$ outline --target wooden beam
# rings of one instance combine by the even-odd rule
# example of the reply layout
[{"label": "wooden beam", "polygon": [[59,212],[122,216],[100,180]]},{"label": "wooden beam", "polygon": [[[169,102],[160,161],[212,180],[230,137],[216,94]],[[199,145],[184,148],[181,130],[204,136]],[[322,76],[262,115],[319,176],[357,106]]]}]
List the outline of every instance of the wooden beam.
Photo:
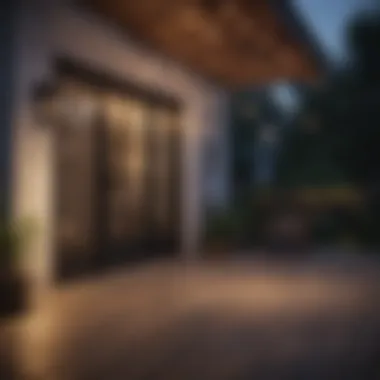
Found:
[{"label": "wooden beam", "polygon": [[165,54],[193,69],[207,78],[216,78],[222,85],[260,83],[264,80],[283,78],[302,79],[315,76],[318,71],[315,63],[304,47],[295,40],[280,21],[267,0],[250,1],[246,0],[143,0],[135,1],[113,0],[88,0],[92,8],[123,27],[128,33]]}]

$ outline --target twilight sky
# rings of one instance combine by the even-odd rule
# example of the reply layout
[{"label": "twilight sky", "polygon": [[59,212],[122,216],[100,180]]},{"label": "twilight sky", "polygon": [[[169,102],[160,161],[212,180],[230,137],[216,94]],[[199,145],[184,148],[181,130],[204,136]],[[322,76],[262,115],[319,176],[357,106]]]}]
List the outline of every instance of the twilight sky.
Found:
[{"label": "twilight sky", "polygon": [[348,21],[359,12],[378,7],[380,2],[377,0],[293,0],[294,5],[297,7],[300,13],[306,19],[306,24],[310,26],[310,30],[316,37],[322,48],[333,61],[338,62],[345,58],[346,53],[345,46],[345,29]]},{"label": "twilight sky", "polygon": [[[331,63],[335,64],[344,63],[345,58],[348,56],[345,36],[347,24],[358,13],[374,9],[380,10],[380,0],[291,0],[302,18],[304,17],[306,26],[308,26],[311,33],[315,36],[316,42],[320,44],[321,49]],[[285,83],[276,83],[271,90],[273,98],[278,104],[286,110],[295,110],[299,104],[297,95],[292,88]]]}]

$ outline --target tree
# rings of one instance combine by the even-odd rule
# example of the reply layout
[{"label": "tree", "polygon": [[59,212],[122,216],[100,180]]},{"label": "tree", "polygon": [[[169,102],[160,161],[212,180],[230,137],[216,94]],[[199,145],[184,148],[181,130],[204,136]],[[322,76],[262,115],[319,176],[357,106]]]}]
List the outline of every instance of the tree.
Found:
[{"label": "tree", "polygon": [[314,98],[309,101],[309,111],[316,116],[326,135],[326,139],[334,157],[345,172],[346,177],[355,184],[362,186],[367,186],[380,180],[380,66],[380,19],[373,16],[360,19],[354,23],[349,33],[350,43],[354,58],[352,65],[342,72],[335,75],[323,90],[318,93],[314,94]]},{"label": "tree", "polygon": [[[301,177],[307,172],[309,177],[314,175],[314,183],[331,181],[335,174],[342,181],[349,181],[356,185],[367,187],[374,183],[380,183],[380,24],[380,18],[372,15],[363,17],[355,22],[349,31],[348,36],[354,61],[343,70],[332,75],[323,86],[310,93],[289,137],[287,149],[283,153],[280,159],[279,166],[280,177],[284,178],[292,172],[289,168],[293,165],[293,176],[298,172]],[[301,183],[303,178],[297,178]]]}]

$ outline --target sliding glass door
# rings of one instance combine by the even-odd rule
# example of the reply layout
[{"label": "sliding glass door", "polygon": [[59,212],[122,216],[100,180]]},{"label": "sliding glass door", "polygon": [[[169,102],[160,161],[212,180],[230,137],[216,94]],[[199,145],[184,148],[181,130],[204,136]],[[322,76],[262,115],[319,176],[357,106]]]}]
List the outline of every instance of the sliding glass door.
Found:
[{"label": "sliding glass door", "polygon": [[62,85],[63,95],[77,99],[84,97],[95,105],[95,112],[89,120],[81,120],[75,117],[62,120],[56,131],[57,216],[56,220],[58,264],[58,274],[63,277],[70,277],[119,264],[178,252],[180,229],[180,146],[179,110],[162,102],[115,90],[110,87],[92,87],[71,79]]}]

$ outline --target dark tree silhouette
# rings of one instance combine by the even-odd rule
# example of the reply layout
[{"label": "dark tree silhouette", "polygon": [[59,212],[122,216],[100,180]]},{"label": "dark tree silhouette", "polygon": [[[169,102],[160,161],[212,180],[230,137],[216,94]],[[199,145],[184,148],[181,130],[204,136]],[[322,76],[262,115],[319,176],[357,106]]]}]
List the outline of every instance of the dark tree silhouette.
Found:
[{"label": "dark tree silhouette", "polygon": [[353,58],[346,68],[334,74],[321,86],[310,93],[290,135],[282,155],[279,161],[279,176],[280,183],[292,176],[297,177],[299,182],[305,181],[305,172],[307,177],[306,182],[312,183],[348,181],[355,185],[367,187],[380,183],[380,18],[370,15],[361,18],[354,23],[348,32],[348,36]]},{"label": "dark tree silhouette", "polygon": [[[366,244],[378,244],[380,240],[378,232],[380,227],[380,15],[366,15],[355,21],[347,33],[352,58],[343,69],[330,75],[318,88],[311,90],[306,99],[303,107],[287,137],[278,163],[279,184],[295,186],[303,185],[322,186],[347,183],[361,190],[366,200],[367,207],[362,216],[357,216],[354,233]],[[339,221],[340,225],[344,218]]]}]

